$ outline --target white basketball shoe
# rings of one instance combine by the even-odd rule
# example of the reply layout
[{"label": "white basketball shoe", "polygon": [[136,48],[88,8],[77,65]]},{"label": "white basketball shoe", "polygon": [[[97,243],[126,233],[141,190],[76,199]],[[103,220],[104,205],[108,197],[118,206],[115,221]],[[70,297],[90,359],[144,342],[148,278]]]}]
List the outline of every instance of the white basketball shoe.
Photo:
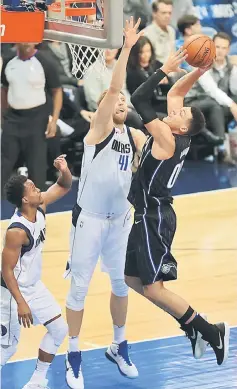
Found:
[{"label": "white basketball shoe", "polygon": [[113,342],[107,350],[105,354],[106,357],[112,362],[116,364],[119,370],[122,375],[128,378],[133,379],[138,377],[138,371],[136,367],[132,362],[129,356],[128,351],[128,345],[126,340],[119,344],[114,342]]},{"label": "white basketball shoe", "polygon": [[66,380],[69,387],[73,389],[84,389],[84,381],[81,368],[82,357],[81,356],[81,352],[68,352],[66,356],[66,362],[65,360],[66,366]]}]

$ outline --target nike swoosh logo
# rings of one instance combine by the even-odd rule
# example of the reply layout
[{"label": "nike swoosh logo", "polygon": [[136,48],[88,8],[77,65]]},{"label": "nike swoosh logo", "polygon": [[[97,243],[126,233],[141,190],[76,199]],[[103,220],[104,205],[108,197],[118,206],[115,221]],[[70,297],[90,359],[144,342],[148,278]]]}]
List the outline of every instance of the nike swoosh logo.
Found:
[{"label": "nike swoosh logo", "polygon": [[223,347],[223,344],[220,333],[219,332],[220,345],[216,347],[219,349],[220,351]]},{"label": "nike swoosh logo", "polygon": [[196,338],[195,330],[193,328],[193,335],[191,337],[194,341]]},{"label": "nike swoosh logo", "polygon": [[135,224],[137,224],[141,222],[141,220],[139,221],[135,221]]},{"label": "nike swoosh logo", "polygon": [[117,353],[116,355],[112,350],[113,349],[110,349],[112,353],[115,357],[117,357]]}]

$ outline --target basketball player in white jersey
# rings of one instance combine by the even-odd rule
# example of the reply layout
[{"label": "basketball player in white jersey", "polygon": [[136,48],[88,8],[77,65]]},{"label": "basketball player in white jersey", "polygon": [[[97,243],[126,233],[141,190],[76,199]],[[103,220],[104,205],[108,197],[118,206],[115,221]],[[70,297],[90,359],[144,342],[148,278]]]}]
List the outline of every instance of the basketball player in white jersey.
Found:
[{"label": "basketball player in white jersey", "polygon": [[71,286],[67,300],[67,318],[69,329],[69,351],[66,358],[67,371],[66,376],[68,385],[74,389],[83,389],[84,385],[81,367],[81,354],[78,340],[84,312],[84,303],[90,282],[99,257],[101,257],[103,267],[110,276],[112,290],[110,303],[110,307],[114,328],[114,337],[113,342],[106,352],[106,357],[112,362],[118,365],[120,373],[129,378],[135,378],[139,375],[136,368],[129,358],[127,341],[125,337],[125,327],[128,297],[128,288],[124,281],[124,267],[127,242],[132,223],[132,217],[130,211],[131,206],[127,200],[132,174],[131,170],[135,151],[141,150],[146,140],[145,135],[141,132],[124,126],[128,109],[122,90],[126,74],[126,67],[131,48],[143,33],[136,33],[140,20],[134,25],[132,17],[126,24],[125,31],[125,42],[115,68],[109,89],[102,95],[90,129],[84,140],[84,153],[77,202],[72,215],[71,254],[68,266],[68,271],[71,275]]},{"label": "basketball player in white jersey", "polygon": [[71,187],[72,177],[63,154],[55,160],[54,165],[60,172],[60,176],[55,184],[50,187],[46,192],[42,193],[35,186],[33,182],[24,176],[11,177],[6,185],[6,195],[8,200],[17,207],[15,212],[11,219],[6,234],[4,247],[2,255],[1,300],[1,368],[16,351],[20,335],[20,326],[28,327],[39,324],[44,325],[47,331],[40,345],[36,368],[29,382],[25,385],[23,389],[43,389],[47,388],[46,374],[57,350],[63,341],[68,331],[68,327],[61,315],[61,310],[59,305],[41,280],[42,252],[46,232],[45,225],[45,211],[47,205],[54,202],[66,194]]}]

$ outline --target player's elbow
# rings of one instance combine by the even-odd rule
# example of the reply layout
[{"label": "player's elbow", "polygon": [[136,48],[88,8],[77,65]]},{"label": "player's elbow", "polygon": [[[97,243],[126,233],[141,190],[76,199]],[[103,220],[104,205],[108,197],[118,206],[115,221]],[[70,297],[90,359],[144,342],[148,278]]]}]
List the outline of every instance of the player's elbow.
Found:
[{"label": "player's elbow", "polygon": [[61,193],[60,197],[64,197],[71,189],[71,185],[72,185],[71,183],[69,187],[69,183],[67,186],[59,188],[61,189]]},{"label": "player's elbow", "polygon": [[174,88],[171,88],[167,95],[167,101],[172,100],[178,98],[181,94],[179,93],[181,92]]},{"label": "player's elbow", "polygon": [[130,99],[130,100],[132,104],[135,108],[136,110],[137,108],[138,106],[139,108],[139,101],[141,101],[140,98],[140,96],[138,92],[138,88],[132,95]]}]

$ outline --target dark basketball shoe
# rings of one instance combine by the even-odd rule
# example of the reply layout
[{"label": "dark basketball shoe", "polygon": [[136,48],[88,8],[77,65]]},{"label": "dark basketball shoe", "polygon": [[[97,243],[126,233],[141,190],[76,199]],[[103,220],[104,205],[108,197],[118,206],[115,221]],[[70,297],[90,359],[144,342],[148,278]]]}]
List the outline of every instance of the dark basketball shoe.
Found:
[{"label": "dark basketball shoe", "polygon": [[[188,329],[185,325],[180,327],[184,332],[185,330],[186,335],[190,341],[192,346],[193,354],[194,358],[196,359],[200,359],[204,354],[206,350],[207,346],[207,342],[202,338],[202,334],[192,327],[190,328],[189,326]],[[200,314],[201,317],[206,320],[207,318],[207,316],[203,314]]]},{"label": "dark basketball shoe", "polygon": [[218,365],[222,365],[228,358],[229,350],[229,345],[230,329],[227,323],[223,322],[219,323],[218,322],[215,326],[218,331],[219,335],[219,339],[218,344],[214,344],[210,342],[209,343],[210,345],[213,349],[215,353]]}]

